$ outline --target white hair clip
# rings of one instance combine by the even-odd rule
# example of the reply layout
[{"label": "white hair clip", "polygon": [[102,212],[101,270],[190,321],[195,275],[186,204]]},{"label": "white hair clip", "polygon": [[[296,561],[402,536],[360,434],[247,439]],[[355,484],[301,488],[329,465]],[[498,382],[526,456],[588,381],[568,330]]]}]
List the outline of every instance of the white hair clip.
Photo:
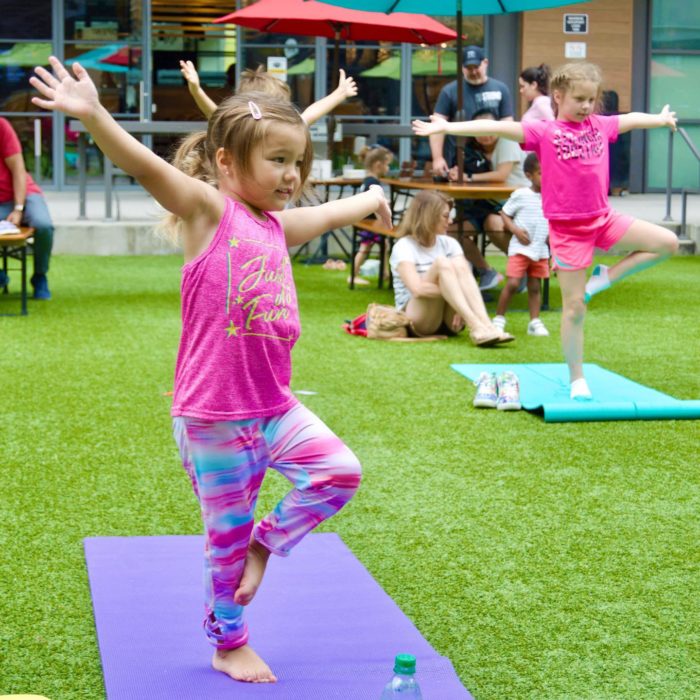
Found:
[{"label": "white hair clip", "polygon": [[248,104],[252,117],[256,120],[262,119],[262,114],[257,104],[253,101],[249,101]]}]

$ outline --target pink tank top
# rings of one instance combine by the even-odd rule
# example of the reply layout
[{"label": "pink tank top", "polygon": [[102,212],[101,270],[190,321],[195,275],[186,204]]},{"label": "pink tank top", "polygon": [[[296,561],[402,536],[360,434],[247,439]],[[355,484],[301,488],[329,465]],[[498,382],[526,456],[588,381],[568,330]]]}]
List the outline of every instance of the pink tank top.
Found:
[{"label": "pink tank top", "polygon": [[182,306],[182,330],[175,371],[173,416],[186,416],[210,420],[237,420],[274,415],[285,412],[298,402],[290,390],[291,368],[291,350],[299,335],[299,316],[290,260],[282,227],[273,215],[266,213],[267,221],[256,220],[241,204],[227,198],[224,214],[213,239],[206,251],[183,266],[181,286]]}]

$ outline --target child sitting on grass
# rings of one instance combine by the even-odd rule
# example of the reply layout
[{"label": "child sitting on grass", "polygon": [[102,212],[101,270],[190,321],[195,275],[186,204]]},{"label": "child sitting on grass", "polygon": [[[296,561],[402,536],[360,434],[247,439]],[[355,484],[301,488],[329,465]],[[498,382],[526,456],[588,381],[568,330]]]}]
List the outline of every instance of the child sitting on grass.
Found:
[{"label": "child sitting on grass", "polygon": [[539,317],[541,302],[541,280],[549,278],[549,251],[547,242],[549,231],[549,225],[543,214],[541,195],[541,170],[539,160],[535,153],[530,153],[524,160],[523,171],[531,183],[530,187],[515,190],[503,207],[500,213],[503,219],[505,229],[513,234],[509,243],[506,272],[507,280],[498,300],[497,313],[493,320],[493,325],[502,330],[506,327],[505,314],[512,296],[517,292],[523,278],[527,279],[528,301],[530,320],[527,330],[528,335],[541,336],[548,336],[549,332]]}]

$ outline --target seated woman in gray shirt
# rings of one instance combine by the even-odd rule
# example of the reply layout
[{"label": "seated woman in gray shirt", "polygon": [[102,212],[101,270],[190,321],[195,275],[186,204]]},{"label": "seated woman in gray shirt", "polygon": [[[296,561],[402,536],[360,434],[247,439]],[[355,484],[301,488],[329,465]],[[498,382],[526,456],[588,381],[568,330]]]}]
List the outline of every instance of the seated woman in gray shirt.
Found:
[{"label": "seated woman in gray shirt", "polygon": [[416,194],[399,227],[400,238],[393,247],[390,263],[394,281],[395,301],[397,309],[404,310],[411,320],[417,333],[427,335],[439,332],[453,335],[468,327],[470,339],[476,346],[485,347],[514,340],[513,336],[497,329],[492,325],[470,267],[458,243],[446,234],[450,222],[453,200],[438,191],[425,190]]}]

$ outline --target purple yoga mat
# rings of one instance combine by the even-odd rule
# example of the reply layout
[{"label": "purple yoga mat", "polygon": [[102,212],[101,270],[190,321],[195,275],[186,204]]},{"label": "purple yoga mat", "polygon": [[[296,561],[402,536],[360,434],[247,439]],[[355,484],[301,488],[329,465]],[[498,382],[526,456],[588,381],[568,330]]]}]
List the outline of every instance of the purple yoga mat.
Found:
[{"label": "purple yoga mat", "polygon": [[417,658],[418,677],[425,700],[471,700],[447,658],[439,656],[336,534],[313,534],[304,539],[288,559],[272,557],[262,586],[247,612],[251,644],[269,664],[280,680],[275,684],[254,685],[236,682],[210,668],[211,649],[202,630],[202,562],[203,540],[201,536],[119,537],[86,538],[85,548],[99,644],[108,700],[247,700],[255,698],[282,700],[377,700],[390,676],[395,653],[413,653]]}]

